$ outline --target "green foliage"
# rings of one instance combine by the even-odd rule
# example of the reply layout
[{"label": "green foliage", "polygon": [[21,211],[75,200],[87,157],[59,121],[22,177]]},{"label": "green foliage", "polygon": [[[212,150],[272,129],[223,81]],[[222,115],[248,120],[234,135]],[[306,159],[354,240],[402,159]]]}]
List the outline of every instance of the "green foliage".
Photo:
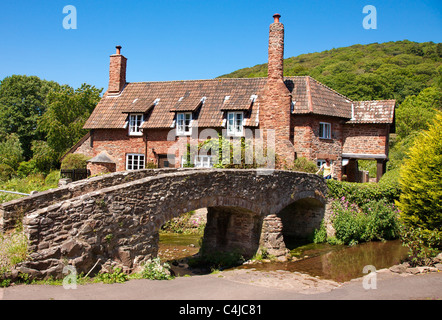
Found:
[{"label": "green foliage", "polygon": [[15,132],[5,136],[0,136],[1,141],[0,144],[0,163],[10,166],[13,170],[17,170],[19,163],[24,160],[23,154],[23,150],[18,136]]},{"label": "green foliage", "polygon": [[435,256],[438,252],[442,250],[442,231],[436,230],[430,230],[419,228],[402,227],[404,228],[401,232],[401,239],[403,244],[409,248],[408,257],[409,262],[413,266],[424,266],[430,264],[430,258]]},{"label": "green foliage", "polygon": [[123,272],[121,268],[117,267],[117,268],[111,270],[111,272],[102,272],[98,273],[95,279],[95,281],[102,282],[107,284],[118,283],[123,283],[127,281],[128,279],[128,275]]},{"label": "green foliage", "polygon": [[58,186],[58,184],[60,177],[60,171],[56,170],[55,170],[53,171],[52,171],[46,176],[45,181],[45,185],[50,186]]},{"label": "green foliage", "polygon": [[15,133],[19,138],[25,159],[30,159],[32,155],[31,146],[33,140],[41,140],[43,137],[41,133],[36,130],[38,122],[46,110],[47,106],[47,95],[50,90],[60,87],[57,83],[50,81],[42,80],[35,76],[13,75],[3,79],[0,84],[0,132],[8,134]]},{"label": "green foliage", "polygon": [[11,178],[14,173],[13,167],[12,169],[9,165],[2,163],[0,165],[0,182],[3,181],[7,181]]},{"label": "green foliage", "polygon": [[[435,85],[440,81],[440,67],[442,63],[440,52],[442,45],[431,42],[418,43],[406,40],[397,42],[377,43],[365,45],[355,45],[314,53],[304,54],[284,60],[284,76],[300,76],[309,75],[342,94],[354,100],[396,99],[399,104],[409,95],[416,95],[425,88]],[[262,64],[249,68],[241,69],[220,77],[227,78],[267,77],[267,64]]]},{"label": "green foliage", "polygon": [[394,205],[386,203],[385,200],[375,201],[370,201],[362,206],[351,203],[343,197],[339,200],[335,200],[332,204],[333,211],[332,214],[332,222],[336,233],[335,237],[339,242],[352,245],[357,243],[375,240],[388,240],[397,238],[399,236],[400,228],[398,217],[398,210]]},{"label": "green foliage", "polygon": [[293,165],[294,166],[289,169],[291,170],[301,172],[313,173],[317,172],[318,169],[315,162],[308,159],[304,157],[300,157],[296,159],[295,158]]},{"label": "green foliage", "polygon": [[399,139],[403,139],[415,132],[427,129],[435,115],[437,110],[442,111],[442,92],[439,88],[431,87],[423,90],[417,95],[408,96],[400,106],[396,109],[396,118],[397,122],[396,129]]},{"label": "green foliage", "polygon": [[399,184],[395,181],[386,179],[377,183],[357,183],[333,180],[327,180],[327,184],[329,192],[328,194],[328,198],[335,199],[340,199],[343,197],[352,203],[354,203],[359,206],[362,206],[371,200],[378,201],[383,200],[388,203],[394,203],[395,200],[399,199],[400,189]]},{"label": "green foliage", "polygon": [[191,233],[199,234],[203,234],[205,224],[197,219],[193,218],[194,211],[190,211],[166,222],[161,228],[161,232],[181,234],[193,234]]},{"label": "green foliage", "polygon": [[401,218],[407,226],[431,230],[442,228],[442,125],[442,113],[438,112],[428,131],[423,131],[416,140],[416,143],[410,148],[409,157],[402,166],[400,172],[400,183],[402,191],[398,205],[401,211]]},{"label": "green foliage", "polygon": [[0,279],[5,272],[11,271],[12,267],[20,262],[24,261],[28,254],[28,240],[26,236],[23,231],[14,230],[14,232],[8,234],[4,234],[0,233]]},{"label": "green foliage", "polygon": [[58,158],[54,152],[49,146],[46,141],[36,140],[32,142],[31,149],[33,153],[33,158],[31,159],[35,165],[37,171],[43,173],[47,173],[56,168],[58,164]]},{"label": "green foliage", "polygon": [[87,165],[87,160],[90,158],[82,154],[75,154],[71,153],[66,156],[63,160],[61,164],[61,169],[86,169]]},{"label": "green foliage", "polygon": [[86,84],[82,84],[80,88],[74,89],[72,87],[65,85],[55,90],[49,92],[47,98],[48,105],[47,110],[39,120],[38,125],[38,130],[44,133],[47,140],[48,145],[53,151],[59,157],[84,136],[88,132],[82,128],[84,124],[100,99],[100,94],[102,90]]},{"label": "green foliage", "polygon": [[161,264],[160,258],[155,258],[147,261],[147,263],[145,264],[141,273],[142,278],[154,280],[170,280],[174,278],[170,271],[170,264],[166,263]]},{"label": "green foliage", "polygon": [[[17,177],[14,177],[7,181],[3,182],[0,181],[0,189],[5,190],[13,191],[30,194],[33,191],[42,191],[58,187],[58,180],[50,178],[46,180],[43,174],[31,174],[21,178]],[[6,202],[15,199],[17,199],[24,196],[5,193],[0,193],[0,203]]]}]

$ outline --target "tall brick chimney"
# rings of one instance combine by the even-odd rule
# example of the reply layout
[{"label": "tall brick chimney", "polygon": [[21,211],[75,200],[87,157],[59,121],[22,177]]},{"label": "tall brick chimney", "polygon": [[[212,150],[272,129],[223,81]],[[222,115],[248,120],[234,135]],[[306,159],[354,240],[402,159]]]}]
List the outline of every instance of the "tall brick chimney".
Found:
[{"label": "tall brick chimney", "polygon": [[116,54],[110,55],[110,59],[109,80],[108,93],[114,93],[112,94],[120,93],[123,89],[126,83],[126,69],[127,59],[121,53],[121,46],[116,46]]},{"label": "tall brick chimney", "polygon": [[290,110],[291,100],[290,93],[284,82],[283,73],[284,43],[284,28],[283,24],[279,22],[280,14],[273,15],[274,21],[270,26],[269,34],[268,55],[268,75],[267,82],[262,95],[259,118],[260,128],[264,130],[264,136],[268,130],[274,130],[276,143],[275,150],[279,160],[289,165],[293,163],[294,159],[294,150],[293,145],[290,139],[291,117]]},{"label": "tall brick chimney", "polygon": [[284,48],[284,25],[278,21],[282,15],[278,14],[273,14],[274,22],[270,26],[269,36],[268,59],[268,76],[269,80],[274,80],[283,79],[283,70]]}]

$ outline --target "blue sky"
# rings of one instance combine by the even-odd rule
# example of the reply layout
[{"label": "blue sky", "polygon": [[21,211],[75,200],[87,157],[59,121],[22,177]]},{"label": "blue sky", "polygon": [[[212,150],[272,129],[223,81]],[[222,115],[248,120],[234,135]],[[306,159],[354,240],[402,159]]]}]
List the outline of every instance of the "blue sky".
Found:
[{"label": "blue sky", "polygon": [[[122,45],[122,54],[128,58],[127,82],[199,79],[209,79],[242,68],[267,62],[268,25],[273,21],[272,14],[281,13],[281,21],[285,26],[285,58],[305,53],[316,52],[349,45],[402,40],[442,42],[442,1],[393,1],[351,0],[347,1],[247,0],[167,0],[145,1],[83,0],[7,1],[3,0],[0,6],[0,79],[13,74],[35,75],[41,78],[78,87],[84,82],[106,89],[108,81],[109,55],[115,53],[115,45]],[[74,5],[77,11],[77,29],[63,29],[63,8],[67,5]],[[363,29],[362,22],[365,16],[362,10],[365,5],[375,5],[377,16],[377,29]]]}]

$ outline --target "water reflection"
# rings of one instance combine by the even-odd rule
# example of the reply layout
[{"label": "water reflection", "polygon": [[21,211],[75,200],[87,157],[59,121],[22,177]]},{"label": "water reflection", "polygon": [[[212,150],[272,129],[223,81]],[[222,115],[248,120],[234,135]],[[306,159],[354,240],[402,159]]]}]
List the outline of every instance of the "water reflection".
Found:
[{"label": "water reflection", "polygon": [[281,263],[258,263],[245,266],[248,268],[255,268],[258,270],[284,270],[294,272],[306,273],[310,275],[341,282],[347,281],[365,275],[362,271],[365,265],[373,265],[377,270],[390,267],[401,262],[407,256],[407,248],[402,246],[399,240],[383,242],[370,242],[351,247],[323,245],[317,245],[303,250],[301,254],[309,256],[310,257],[297,261],[293,261]]}]

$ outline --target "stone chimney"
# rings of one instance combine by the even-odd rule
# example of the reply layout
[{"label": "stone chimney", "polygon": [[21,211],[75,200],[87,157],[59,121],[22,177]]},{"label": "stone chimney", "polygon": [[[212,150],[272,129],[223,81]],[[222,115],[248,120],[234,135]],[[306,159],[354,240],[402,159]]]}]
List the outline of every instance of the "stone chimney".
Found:
[{"label": "stone chimney", "polygon": [[109,80],[108,93],[115,94],[120,93],[123,89],[126,83],[126,69],[127,59],[121,53],[121,46],[116,46],[116,54],[110,55],[110,59]]},{"label": "stone chimney", "polygon": [[270,26],[269,36],[268,59],[268,76],[269,80],[274,80],[283,79],[283,70],[284,48],[284,25],[278,21],[282,15],[278,14],[273,15],[274,21]]}]

